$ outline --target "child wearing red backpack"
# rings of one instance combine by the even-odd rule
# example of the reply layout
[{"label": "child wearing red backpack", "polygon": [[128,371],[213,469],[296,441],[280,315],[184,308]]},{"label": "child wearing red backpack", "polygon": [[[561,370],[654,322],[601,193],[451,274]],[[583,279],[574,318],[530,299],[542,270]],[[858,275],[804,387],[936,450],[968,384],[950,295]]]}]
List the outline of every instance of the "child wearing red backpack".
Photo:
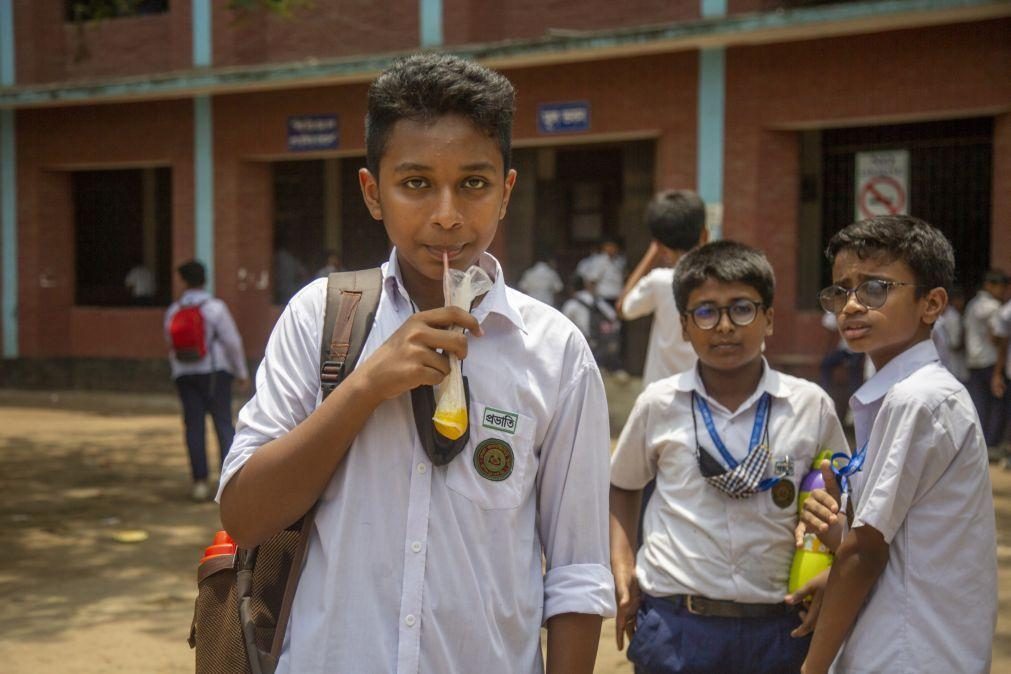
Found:
[{"label": "child wearing red backpack", "polygon": [[212,416],[219,446],[219,469],[232,442],[234,431],[231,410],[231,392],[233,381],[244,387],[249,380],[242,341],[230,312],[224,302],[211,296],[204,288],[206,280],[205,268],[199,261],[188,261],[176,269],[186,286],[179,300],[169,307],[164,320],[165,337],[170,347],[170,361],[172,376],[180,396],[193,481],[192,498],[199,501],[207,500],[211,494],[205,444],[205,418],[208,413]]}]

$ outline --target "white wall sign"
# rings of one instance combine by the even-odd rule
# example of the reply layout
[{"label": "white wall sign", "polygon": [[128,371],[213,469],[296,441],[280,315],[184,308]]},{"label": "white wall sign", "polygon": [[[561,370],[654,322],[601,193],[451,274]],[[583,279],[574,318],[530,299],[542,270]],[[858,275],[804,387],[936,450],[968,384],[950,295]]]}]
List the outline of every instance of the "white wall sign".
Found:
[{"label": "white wall sign", "polygon": [[909,152],[905,150],[861,152],[855,154],[855,219],[860,220],[882,215],[893,215],[908,214],[909,210],[908,187],[909,183]]}]

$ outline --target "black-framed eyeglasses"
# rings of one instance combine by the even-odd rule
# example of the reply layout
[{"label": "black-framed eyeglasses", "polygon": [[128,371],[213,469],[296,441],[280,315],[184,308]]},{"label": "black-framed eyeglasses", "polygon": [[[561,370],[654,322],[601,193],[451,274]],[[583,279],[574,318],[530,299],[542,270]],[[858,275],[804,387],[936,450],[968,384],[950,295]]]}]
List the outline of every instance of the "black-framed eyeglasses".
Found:
[{"label": "black-framed eyeglasses", "polygon": [[702,330],[710,330],[716,328],[725,312],[732,325],[744,327],[753,323],[758,314],[759,308],[763,307],[765,303],[742,298],[732,301],[729,305],[719,306],[713,303],[703,303],[686,312],[692,319],[696,327]]},{"label": "black-framed eyeglasses", "polygon": [[820,291],[818,297],[820,305],[825,312],[837,314],[843,311],[851,295],[855,296],[858,303],[866,309],[878,309],[886,303],[889,291],[892,287],[901,286],[924,287],[915,283],[870,279],[852,289],[848,289],[838,285],[829,286]]}]

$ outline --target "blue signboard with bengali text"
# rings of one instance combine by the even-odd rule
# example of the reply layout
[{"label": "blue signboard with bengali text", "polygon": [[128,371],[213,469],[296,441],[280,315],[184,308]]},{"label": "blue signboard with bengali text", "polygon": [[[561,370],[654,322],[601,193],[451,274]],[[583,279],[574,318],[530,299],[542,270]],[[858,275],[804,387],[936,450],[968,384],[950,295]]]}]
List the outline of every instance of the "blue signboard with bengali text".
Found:
[{"label": "blue signboard with bengali text", "polygon": [[586,101],[573,101],[558,103],[547,103],[538,105],[538,131],[543,134],[557,134],[582,132],[590,130],[590,104]]},{"label": "blue signboard with bengali text", "polygon": [[327,115],[308,115],[292,116],[288,118],[287,129],[287,146],[289,151],[295,152],[329,150],[339,148],[339,129],[338,116],[334,114]]}]

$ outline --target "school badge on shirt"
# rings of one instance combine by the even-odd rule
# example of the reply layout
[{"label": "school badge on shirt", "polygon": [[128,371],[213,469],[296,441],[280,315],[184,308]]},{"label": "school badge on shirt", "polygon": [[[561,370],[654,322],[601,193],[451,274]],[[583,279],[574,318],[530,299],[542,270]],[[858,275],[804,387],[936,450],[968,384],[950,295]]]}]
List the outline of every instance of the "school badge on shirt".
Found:
[{"label": "school badge on shirt", "polygon": [[781,509],[790,507],[793,505],[796,495],[796,489],[794,484],[791,480],[783,478],[771,487],[770,491],[773,502]]},{"label": "school badge on shirt", "polygon": [[510,445],[504,440],[493,438],[482,441],[475,449],[473,462],[476,470],[484,478],[493,481],[502,481],[509,477],[513,470],[514,464],[514,453]]}]

